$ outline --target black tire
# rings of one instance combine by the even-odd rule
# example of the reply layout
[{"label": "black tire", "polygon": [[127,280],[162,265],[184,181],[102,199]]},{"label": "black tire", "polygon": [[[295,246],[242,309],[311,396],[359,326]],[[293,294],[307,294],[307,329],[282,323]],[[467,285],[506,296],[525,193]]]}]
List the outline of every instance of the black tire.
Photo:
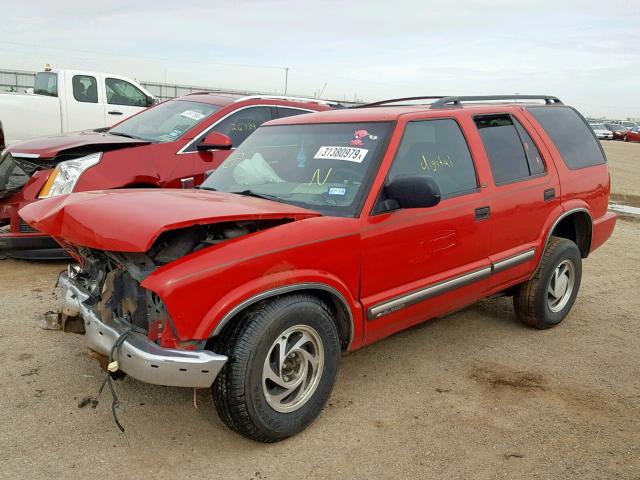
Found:
[{"label": "black tire", "polygon": [[[518,287],[513,298],[516,315],[521,322],[538,329],[547,329],[560,323],[570,311],[574,303],[580,287],[582,269],[581,254],[576,244],[570,240],[558,237],[551,237],[537,270],[531,279]],[[574,281],[571,293],[563,307],[557,311],[552,311],[548,299],[550,283],[557,267],[566,261],[570,262],[573,266]]]},{"label": "black tire", "polygon": [[[327,305],[315,296],[307,294],[293,294],[265,301],[251,308],[243,314],[234,325],[227,329],[216,339],[214,347],[216,352],[227,355],[229,359],[212,385],[213,399],[217,413],[227,426],[241,435],[260,442],[275,442],[299,433],[315,420],[330,396],[337,376],[341,354],[338,330]],[[324,359],[322,371],[318,375],[317,385],[306,401],[294,411],[282,413],[271,407],[263,389],[263,368],[275,342],[289,329],[300,325],[311,328],[321,340]]]},{"label": "black tire", "polygon": [[623,138],[624,141],[627,142],[628,142],[628,136],[625,134]]}]

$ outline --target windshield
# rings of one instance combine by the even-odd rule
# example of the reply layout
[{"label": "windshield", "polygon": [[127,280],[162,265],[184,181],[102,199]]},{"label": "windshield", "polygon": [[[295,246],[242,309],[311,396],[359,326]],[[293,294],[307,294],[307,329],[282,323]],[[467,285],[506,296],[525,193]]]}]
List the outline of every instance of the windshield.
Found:
[{"label": "windshield", "polygon": [[139,114],[124,121],[109,131],[109,133],[143,139],[155,142],[167,142],[176,140],[222,107],[212,104],[180,100],[171,100],[144,111]]},{"label": "windshield", "polygon": [[607,128],[603,125],[605,124],[597,123],[591,123],[590,125],[592,129],[597,130],[604,130]]},{"label": "windshield", "polygon": [[260,127],[203,183],[202,188],[250,195],[263,196],[275,200],[298,205],[331,215],[342,216],[356,216],[378,167],[386,137],[390,130],[390,123],[342,123],[270,126]]}]

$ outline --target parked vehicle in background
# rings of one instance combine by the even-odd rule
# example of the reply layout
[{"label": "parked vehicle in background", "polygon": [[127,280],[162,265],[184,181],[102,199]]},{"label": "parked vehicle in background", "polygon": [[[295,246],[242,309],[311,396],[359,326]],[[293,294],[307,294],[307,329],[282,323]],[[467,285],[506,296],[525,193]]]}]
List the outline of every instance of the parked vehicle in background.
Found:
[{"label": "parked vehicle in background", "polygon": [[613,132],[607,129],[603,123],[595,123],[589,122],[589,125],[598,139],[602,139],[611,140],[613,139]]},{"label": "parked vehicle in background", "polygon": [[[81,264],[60,275],[65,316],[82,316],[86,343],[122,372],[149,383],[187,387],[212,387],[214,405],[225,425],[254,440],[272,443],[300,432],[314,420],[328,400],[337,377],[341,351],[351,351],[429,319],[445,315],[485,297],[501,293],[513,296],[516,315],[525,324],[542,330],[559,324],[571,310],[581,284],[582,260],[611,237],[617,215],[608,211],[610,181],[604,151],[583,118],[573,109],[550,96],[503,96],[499,97],[445,97],[426,105],[398,106],[391,101],[276,120],[257,129],[197,190],[83,192],[32,203],[19,212],[30,225],[57,238]],[[542,98],[546,104],[526,102]]]},{"label": "parked vehicle in background", "polygon": [[604,123],[605,127],[612,132],[613,139],[616,140],[623,140],[624,136],[626,132],[626,128],[619,124],[611,123]]},{"label": "parked vehicle in background", "polygon": [[48,70],[36,73],[34,93],[0,93],[0,152],[7,146],[20,141],[55,134],[110,126],[152,105],[155,101],[153,96],[134,80],[117,74],[68,70]]},{"label": "parked vehicle in background", "polygon": [[635,142],[640,142],[640,127],[637,127],[629,131],[625,132],[623,139],[624,141]]},{"label": "parked vehicle in background", "polygon": [[[329,109],[329,105],[323,102],[305,99],[252,96],[248,97],[195,93],[164,102],[103,131],[88,131],[42,138],[16,144],[8,148],[0,161],[0,256],[47,259],[67,257],[66,252],[49,236],[38,233],[20,218],[18,211],[25,205],[40,199],[81,191],[121,188],[192,188],[199,185],[230,154],[232,146],[240,145],[261,123],[269,120]],[[216,131],[227,135],[221,141]]]},{"label": "parked vehicle in background", "polygon": [[639,125],[634,122],[630,121],[618,121],[615,123],[619,124],[624,127],[627,131],[632,130],[638,126]]}]

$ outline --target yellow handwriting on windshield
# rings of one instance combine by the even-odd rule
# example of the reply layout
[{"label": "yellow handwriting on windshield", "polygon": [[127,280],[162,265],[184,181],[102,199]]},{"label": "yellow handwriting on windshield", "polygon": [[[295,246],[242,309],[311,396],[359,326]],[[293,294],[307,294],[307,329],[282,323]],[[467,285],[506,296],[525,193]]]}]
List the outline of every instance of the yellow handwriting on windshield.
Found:
[{"label": "yellow handwriting on windshield", "polygon": [[310,182],[309,181],[309,185],[316,183],[319,185],[324,185],[328,179],[332,171],[332,168],[329,168],[326,175],[322,181],[321,182],[322,174],[321,176],[321,171],[318,167],[314,173]]}]

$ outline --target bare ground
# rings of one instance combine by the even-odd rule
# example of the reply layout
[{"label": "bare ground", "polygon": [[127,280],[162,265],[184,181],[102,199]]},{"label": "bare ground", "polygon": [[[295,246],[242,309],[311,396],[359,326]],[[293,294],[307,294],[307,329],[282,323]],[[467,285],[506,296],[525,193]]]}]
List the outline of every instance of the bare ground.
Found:
[{"label": "bare ground", "polygon": [[[115,385],[122,405],[120,418],[127,430],[122,435],[111,421],[110,397],[104,392],[97,407],[77,408],[80,399],[96,393],[103,378],[96,361],[86,357],[82,336],[38,329],[34,318],[56,306],[51,287],[63,264],[0,261],[0,478],[72,478],[225,478],[256,479],[297,478],[521,478],[640,479],[640,222],[621,220],[611,240],[585,261],[582,287],[576,305],[562,326],[538,332],[516,322],[509,298],[488,299],[455,314],[411,329],[344,357],[334,394],[317,421],[301,435],[274,445],[255,444],[227,430],[216,417],[208,390],[198,391],[198,410],[193,407],[191,390],[148,385],[127,379]],[[615,191],[638,194],[640,144],[606,143]]]}]

